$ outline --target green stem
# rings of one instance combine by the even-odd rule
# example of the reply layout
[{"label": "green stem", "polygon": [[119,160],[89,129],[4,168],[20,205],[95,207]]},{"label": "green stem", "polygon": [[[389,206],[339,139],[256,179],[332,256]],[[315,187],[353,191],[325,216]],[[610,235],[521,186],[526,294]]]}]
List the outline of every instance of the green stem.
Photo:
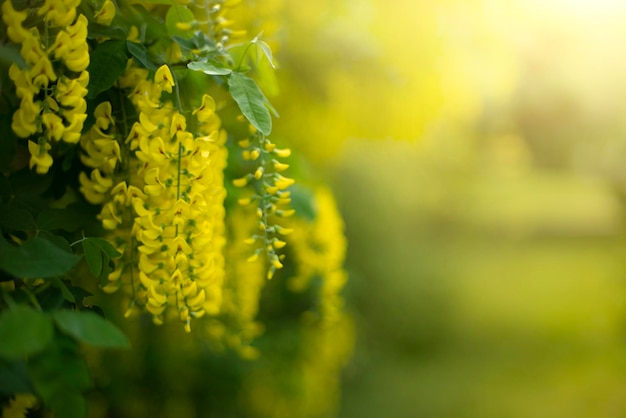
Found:
[{"label": "green stem", "polygon": [[32,305],[38,310],[41,311],[43,310],[36,297],[35,296],[28,287],[23,287],[22,290],[27,296]]},{"label": "green stem", "polygon": [[80,239],[70,244],[70,247],[72,247],[80,243],[81,243],[87,239],[83,234],[83,237]]},{"label": "green stem", "polygon": [[239,71],[243,62],[243,60],[246,56],[248,52],[248,51],[253,44],[252,42],[250,43],[249,43],[244,51],[241,56],[237,65],[235,69],[235,71]]},{"label": "green stem", "polygon": [[9,308],[10,309],[14,308],[16,305],[12,298],[9,294],[4,288],[0,286],[0,291],[2,294],[2,296],[6,304]]}]

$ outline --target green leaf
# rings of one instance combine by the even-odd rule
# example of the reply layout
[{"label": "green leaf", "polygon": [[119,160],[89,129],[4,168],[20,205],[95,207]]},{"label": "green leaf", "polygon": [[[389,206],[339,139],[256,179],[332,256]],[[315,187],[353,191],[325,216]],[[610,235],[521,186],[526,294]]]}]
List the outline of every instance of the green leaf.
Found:
[{"label": "green leaf", "polygon": [[175,1],[173,0],[146,0],[146,3],[154,4],[158,4],[171,5],[175,4]]},{"label": "green leaf", "polygon": [[[40,395],[47,406],[55,405],[55,399],[62,397],[64,393],[82,391],[91,387],[92,383],[86,363],[80,354],[77,341],[68,336],[57,333],[51,345],[48,349],[29,359],[28,366],[29,377],[38,395]],[[57,414],[56,417],[65,417]]]},{"label": "green leaf", "polygon": [[85,298],[93,295],[93,294],[85,289],[78,286],[70,286],[69,289],[77,302],[83,303]]},{"label": "green leaf", "polygon": [[50,318],[42,312],[34,310],[24,305],[16,305],[16,306],[0,315],[0,357],[8,359],[17,359],[34,354],[44,349],[51,341],[54,333],[54,329]]},{"label": "green leaf", "polygon": [[24,60],[17,45],[0,43],[0,63],[1,63],[8,68],[11,64],[15,63],[21,69],[27,69],[28,66]]},{"label": "green leaf", "polygon": [[120,27],[108,26],[101,25],[94,22],[89,22],[87,38],[90,39],[104,38],[118,40],[125,40],[127,37],[127,32]]},{"label": "green leaf", "polygon": [[96,244],[92,241],[88,239],[84,239],[82,243],[84,254],[86,261],[91,272],[95,277],[99,277],[102,271],[103,262],[103,258],[102,253]]},{"label": "green leaf", "polygon": [[37,294],[37,298],[41,307],[44,311],[48,311],[57,310],[61,308],[65,300],[63,292],[59,287],[50,286],[43,291]]},{"label": "green leaf", "polygon": [[116,258],[121,257],[122,254],[118,252],[115,248],[111,243],[104,239],[100,238],[88,237],[90,238],[85,238],[86,241],[90,241],[94,244],[107,256],[111,258]]},{"label": "green leaf", "polygon": [[266,57],[272,68],[276,68],[274,61],[273,55],[270,47],[267,43],[263,41],[258,40],[254,43],[259,46],[263,53]]},{"label": "green leaf", "polygon": [[195,21],[195,17],[190,9],[182,5],[176,5],[170,7],[166,15],[165,21],[167,30],[170,36],[179,36],[185,38],[189,38],[193,37],[193,30],[188,30],[180,29],[176,26],[180,23],[185,24],[191,23]]},{"label": "green leaf", "polygon": [[47,191],[52,183],[53,177],[50,172],[48,175],[42,176],[26,168],[16,173],[12,174],[9,180],[11,184],[14,194],[22,198],[29,197],[39,197]]},{"label": "green leaf", "polygon": [[33,231],[37,229],[36,223],[31,213],[23,208],[19,208],[13,205],[4,204],[0,204],[0,225],[4,228],[9,230],[24,231]]},{"label": "green leaf", "polygon": [[60,229],[69,232],[75,232],[82,224],[84,218],[76,209],[69,205],[67,208],[60,209],[54,208],[47,208],[40,212],[37,218],[38,229],[52,231]]},{"label": "green leaf", "polygon": [[60,279],[55,277],[52,281],[55,287],[56,286],[62,292],[64,299],[71,303],[76,303],[76,300],[74,295],[64,282]]},{"label": "green leaf", "polygon": [[212,56],[227,56],[226,52],[217,51],[215,43],[213,40],[201,31],[196,31],[191,39],[178,36],[172,36],[172,40],[178,44],[184,53],[191,53],[193,50],[193,55]]},{"label": "green leaf", "polygon": [[92,52],[88,69],[90,77],[87,97],[92,99],[98,96],[102,92],[110,88],[125,70],[127,61],[129,56],[125,40],[110,40],[102,43]]},{"label": "green leaf", "polygon": [[291,207],[296,210],[297,215],[307,220],[311,221],[315,219],[317,215],[316,210],[315,199],[313,191],[309,189],[296,184],[290,187]]},{"label": "green leaf", "polygon": [[131,41],[127,41],[127,48],[130,54],[146,68],[152,70],[156,70],[157,66],[150,60],[148,51],[146,47],[141,43],[136,43]]},{"label": "green leaf", "polygon": [[231,69],[224,67],[220,67],[211,63],[207,62],[191,62],[186,66],[190,69],[196,71],[201,71],[209,75],[227,75],[233,72]]},{"label": "green leaf", "polygon": [[87,417],[87,402],[84,396],[80,392],[74,391],[63,391],[56,394],[47,404],[56,416],[54,417],[73,418],[83,418]]},{"label": "green leaf", "polygon": [[100,278],[100,285],[103,287],[107,285],[109,281],[108,277],[110,273],[112,273],[114,269],[111,265],[112,264],[109,259],[109,262],[104,263],[102,272]]},{"label": "green leaf", "polygon": [[7,361],[0,359],[0,394],[6,394],[8,395],[18,393],[32,393],[33,389],[28,374],[26,364],[23,360]]},{"label": "green leaf", "polygon": [[48,231],[44,231],[40,230],[38,233],[38,237],[45,239],[53,244],[59,248],[69,253],[73,253],[71,247],[67,240],[63,237],[59,235],[56,235]]},{"label": "green leaf", "polygon": [[254,81],[254,80],[239,73],[234,72],[229,75],[228,80],[229,90],[231,95],[238,105],[243,114],[256,129],[265,135],[269,135],[272,128],[272,122],[270,113],[268,109],[265,105],[266,100],[262,93]]},{"label": "green leaf", "polygon": [[126,348],[130,346],[129,341],[123,333],[111,323],[95,314],[88,312],[58,311],[53,313],[54,320],[62,331],[87,344],[101,347],[118,348]]},{"label": "green leaf", "polygon": [[69,272],[80,259],[82,257],[67,252],[45,239],[39,237],[35,237],[26,241],[21,246],[13,246],[8,243],[2,238],[0,238],[0,268],[15,277],[20,278],[48,278],[58,276]]}]

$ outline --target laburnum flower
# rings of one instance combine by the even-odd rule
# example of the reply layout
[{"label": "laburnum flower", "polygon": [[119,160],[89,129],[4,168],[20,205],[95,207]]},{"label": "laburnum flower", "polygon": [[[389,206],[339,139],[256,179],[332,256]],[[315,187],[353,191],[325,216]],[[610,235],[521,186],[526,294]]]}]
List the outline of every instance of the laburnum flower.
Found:
[{"label": "laburnum flower", "polygon": [[140,254],[139,275],[143,287],[139,293],[146,299],[145,308],[152,313],[157,323],[163,322],[166,308],[173,307],[189,332],[191,318],[218,313],[221,303],[221,291],[223,276],[223,264],[221,250],[223,216],[219,216],[224,196],[221,176],[210,173],[217,168],[222,169],[222,161],[215,168],[210,157],[214,156],[226,157],[220,150],[223,145],[196,138],[186,130],[186,123],[182,115],[174,111],[161,125],[169,125],[169,129],[143,121],[142,125],[153,142],[140,139],[137,156],[144,164],[144,185],[145,199],[135,199],[133,205],[136,215],[138,250]]},{"label": "laburnum flower", "polygon": [[[29,144],[29,151],[36,153],[31,156],[31,167],[37,167],[37,173],[45,174],[51,166],[49,150],[54,142],[62,141],[70,143],[78,143],[86,117],[87,105],[85,99],[89,77],[86,69],[89,63],[88,46],[86,42],[87,30],[87,20],[82,14],[74,21],[79,0],[47,0],[38,8],[36,13],[44,18],[46,28],[44,40],[37,27],[27,28],[23,26],[27,21],[25,12],[19,12],[14,9],[11,0],[6,0],[2,5],[3,19],[7,25],[9,37],[12,41],[21,44],[20,53],[28,67],[20,69],[14,62],[9,69],[9,76],[15,85],[17,97],[21,99],[19,108],[14,112],[11,127],[18,137],[32,139],[36,135],[37,148]],[[60,25],[53,42],[48,36],[48,28]],[[69,72],[59,67],[60,61]]]},{"label": "laburnum flower", "polygon": [[36,407],[38,402],[36,397],[32,394],[28,393],[29,394],[16,394],[13,399],[10,400],[7,405],[2,407],[2,418],[23,418],[27,416],[28,410]]},{"label": "laburnum flower", "polygon": [[23,27],[22,23],[25,21],[28,16],[26,12],[20,11],[16,11],[13,7],[11,0],[5,0],[2,5],[2,17],[4,22],[7,26],[7,34],[10,40],[16,43],[20,43],[29,37],[29,31]]},{"label": "laburnum flower", "polygon": [[322,281],[319,290],[319,315],[324,322],[328,323],[337,321],[342,314],[343,300],[340,293],[347,280],[347,274],[343,267],[345,259],[347,243],[344,233],[344,224],[331,191],[324,187],[318,187],[314,194],[314,206],[315,218],[309,221],[302,219],[289,219],[288,224],[294,232],[286,238],[293,255],[295,267],[295,274],[288,280],[288,286],[292,291],[301,292],[309,287],[313,278],[318,278]]},{"label": "laburnum flower", "polygon": [[252,235],[247,241],[251,246],[260,241],[261,246],[257,248],[249,260],[256,261],[263,252],[268,263],[267,279],[271,279],[277,270],[282,268],[284,255],[279,255],[277,251],[285,246],[285,242],[280,237],[290,234],[291,229],[283,227],[275,220],[279,217],[288,217],[294,214],[295,210],[287,208],[290,201],[290,192],[286,189],[293,184],[294,180],[279,174],[289,167],[277,159],[290,156],[290,149],[280,149],[266,137],[252,128],[252,140],[248,139],[240,141],[239,145],[244,148],[243,155],[244,159],[253,161],[257,163],[255,171],[233,181],[233,185],[237,187],[244,187],[251,183],[255,186],[255,193],[251,196],[240,199],[239,204],[248,205],[253,202],[257,203],[258,232]]},{"label": "laburnum flower", "polygon": [[116,138],[115,124],[112,115],[112,110],[110,102],[102,102],[94,110],[95,122],[90,129],[80,140],[80,145],[84,152],[80,156],[82,163],[93,169],[89,177],[83,172],[79,173],[80,191],[91,204],[101,204],[111,199],[109,192],[114,186],[113,174],[117,165],[121,160],[121,151],[119,143]]},{"label": "laburnum flower", "polygon": [[12,123],[12,129],[18,137],[24,138],[28,138],[39,130],[39,126],[37,119],[41,110],[40,102],[33,102],[32,96],[28,95],[23,97],[20,103],[20,107],[16,111],[13,116]]},{"label": "laburnum flower", "polygon": [[[117,231],[124,226],[124,205],[133,207],[132,225],[127,228],[131,235],[124,247],[124,259],[109,276],[109,282],[104,289],[110,291],[128,287],[132,298],[132,306],[142,307],[152,315],[155,323],[161,323],[171,316],[176,316],[183,322],[186,330],[190,331],[192,318],[218,313],[221,307],[224,264],[222,248],[225,244],[223,171],[226,165],[225,134],[219,130],[219,119],[213,110],[200,110],[191,115],[203,115],[202,121],[195,117],[192,125],[198,129],[195,134],[188,130],[189,120],[168,102],[162,102],[161,93],[173,90],[174,80],[168,66],[163,66],[155,72],[154,81],[141,78],[149,74],[130,65],[118,81],[118,87],[130,90],[129,98],[136,108],[139,119],[130,127],[124,146],[133,152],[132,158],[126,164],[137,168],[129,184],[117,184],[108,192],[112,199],[104,201],[100,217],[106,229]],[[93,135],[82,147],[90,150],[84,158],[90,163],[101,160],[103,148],[95,143]],[[110,107],[99,108],[92,135],[102,133]],[[102,184],[102,178],[88,178],[94,189]],[[203,103],[214,103],[212,99],[204,97]],[[132,188],[140,192],[130,194]]]},{"label": "laburnum flower", "polygon": [[111,25],[113,18],[115,17],[116,11],[114,3],[110,0],[105,0],[105,1],[102,7],[94,16],[97,23],[107,26]]},{"label": "laburnum flower", "polygon": [[67,27],[64,31],[68,34],[67,41],[67,52],[62,56],[65,66],[70,70],[76,72],[80,72],[87,69],[90,61],[90,57],[88,51],[88,46],[86,41],[87,33],[87,28],[88,22],[86,17],[81,14],[73,25]]},{"label": "laburnum flower", "polygon": [[29,75],[27,71],[21,71],[16,64],[12,64],[9,68],[9,77],[13,82],[16,88],[16,94],[18,98],[22,98],[26,96],[29,96],[31,102],[34,100],[34,95],[38,93],[40,89],[33,85],[32,80]]},{"label": "laburnum flower", "polygon": [[226,248],[226,258],[229,260],[224,288],[223,322],[228,324],[228,327],[224,327],[223,323],[213,322],[208,324],[208,330],[215,344],[222,349],[227,347],[236,351],[242,358],[251,359],[258,357],[259,351],[250,344],[263,332],[263,326],[257,319],[261,292],[265,283],[265,275],[264,266],[260,263],[251,263],[246,260],[249,254],[249,246],[245,243],[245,239],[256,230],[256,221],[253,208],[237,207],[230,213],[228,225],[231,238]]},{"label": "laburnum flower", "polygon": [[159,89],[164,90],[171,94],[172,91],[172,87],[174,87],[174,80],[170,70],[167,65],[163,65],[156,70],[155,77],[155,84]]},{"label": "laburnum flower", "polygon": [[36,143],[32,141],[28,141],[28,148],[31,156],[30,158],[29,167],[32,169],[34,166],[36,168],[36,172],[40,174],[46,174],[53,163],[53,160],[51,156],[48,152],[51,148],[50,144],[47,143],[41,144]]},{"label": "laburnum flower", "polygon": [[52,25],[61,27],[69,25],[73,22],[76,16],[76,8],[80,4],[80,0],[45,0],[43,6],[38,10],[37,14],[44,17],[44,19]]}]

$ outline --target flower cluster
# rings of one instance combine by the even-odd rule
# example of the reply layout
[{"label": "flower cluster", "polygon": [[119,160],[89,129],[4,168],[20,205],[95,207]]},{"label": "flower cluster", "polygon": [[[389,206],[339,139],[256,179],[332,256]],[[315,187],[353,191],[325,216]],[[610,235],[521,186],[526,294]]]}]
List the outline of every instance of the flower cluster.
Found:
[{"label": "flower cluster", "polygon": [[[122,155],[109,102],[100,103],[95,112],[96,122],[81,143],[84,150],[83,163],[93,168],[91,175],[81,174],[81,191],[90,202],[103,205],[100,217],[105,229],[117,230],[131,239],[116,239],[125,255],[110,275],[105,290],[114,292],[129,278],[134,304],[145,307],[157,323],[162,323],[168,310],[174,310],[189,332],[191,318],[218,313],[221,306],[224,263],[222,251],[225,241],[223,201],[225,197],[223,174],[226,163],[225,132],[220,130],[220,121],[215,112],[215,102],[205,94],[200,105],[188,119],[169,102],[161,100],[163,92],[171,93],[175,83],[169,68],[163,65],[155,72],[153,81],[148,78],[148,71],[131,66],[118,81],[119,88],[130,90],[130,98],[138,113],[138,119],[129,130],[123,145],[132,157],[122,165],[133,174],[116,171]],[[187,127],[188,123],[194,125],[194,133]]]},{"label": "flower cluster", "polygon": [[[335,411],[339,405],[340,383],[340,373],[352,353],[355,342],[355,332],[353,323],[346,314],[342,314],[331,326],[323,326],[310,322],[302,321],[301,327],[289,337],[289,344],[273,352],[265,353],[264,361],[244,377],[242,399],[255,412],[254,416],[280,418],[303,418],[329,416],[329,411]],[[266,337],[279,339],[286,337],[277,333]]]},{"label": "flower cluster", "polygon": [[235,208],[230,214],[228,223],[230,234],[229,244],[226,249],[226,256],[229,261],[227,268],[227,279],[224,286],[224,301],[222,315],[219,321],[209,322],[208,329],[213,344],[221,350],[227,347],[236,351],[244,358],[251,359],[258,357],[259,351],[250,344],[263,332],[263,326],[257,319],[261,294],[265,281],[265,273],[263,265],[259,263],[251,263],[246,260],[249,248],[244,241],[256,227],[255,217],[250,208]]},{"label": "flower cluster", "polygon": [[261,133],[254,131],[251,138],[239,142],[240,147],[244,148],[243,155],[244,160],[251,160],[256,166],[255,171],[233,181],[235,187],[244,187],[249,184],[255,185],[255,191],[251,196],[240,199],[239,203],[245,206],[253,203],[257,204],[258,231],[245,241],[252,246],[259,241],[262,246],[257,248],[249,261],[255,261],[261,253],[264,253],[269,264],[267,278],[271,279],[277,270],[283,267],[282,260],[285,255],[279,255],[277,250],[282,249],[286,244],[283,237],[291,233],[291,229],[283,227],[276,222],[276,217],[289,217],[296,212],[288,207],[290,200],[290,192],[286,189],[294,183],[293,179],[281,175],[289,166],[278,159],[289,157],[291,151],[287,149],[280,149]]},{"label": "flower cluster", "polygon": [[315,219],[309,222],[302,219],[295,219],[290,222],[293,233],[288,240],[295,262],[295,275],[289,279],[289,288],[293,291],[300,292],[309,287],[313,278],[319,278],[321,282],[319,298],[319,313],[324,322],[334,322],[342,315],[343,305],[343,300],[340,293],[347,280],[347,274],[343,268],[346,252],[347,243],[344,233],[344,225],[331,191],[323,187],[319,187],[315,192]]},{"label": "flower cluster", "polygon": [[86,103],[85,98],[89,76],[86,70],[89,63],[88,47],[86,42],[87,30],[87,20],[82,14],[76,18],[76,7],[79,1],[48,0],[37,10],[37,14],[43,16],[43,36],[37,26],[27,28],[23,26],[28,16],[28,11],[17,11],[10,0],[6,0],[2,5],[2,17],[7,27],[7,33],[11,41],[21,45],[20,53],[27,67],[22,69],[14,62],[9,69],[9,75],[16,88],[16,95],[20,100],[20,105],[13,115],[12,128],[17,136],[28,140],[28,147],[30,154],[30,168],[35,167],[38,173],[46,174],[54,162],[50,153],[53,143],[60,141],[75,143],[79,141],[86,115]]}]

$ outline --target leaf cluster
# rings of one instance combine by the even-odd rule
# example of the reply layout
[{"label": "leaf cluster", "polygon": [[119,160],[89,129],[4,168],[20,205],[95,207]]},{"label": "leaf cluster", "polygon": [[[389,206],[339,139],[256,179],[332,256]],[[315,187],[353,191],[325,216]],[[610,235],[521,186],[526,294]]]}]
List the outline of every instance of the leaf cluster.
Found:
[{"label": "leaf cluster", "polygon": [[119,329],[104,318],[102,309],[85,303],[85,299],[92,295],[89,291],[73,284],[70,279],[80,273],[83,257],[94,276],[102,275],[108,266],[110,258],[120,256],[111,244],[99,238],[84,237],[77,241],[84,245],[71,245],[68,240],[81,233],[80,228],[93,228],[89,220],[93,218],[88,207],[79,202],[60,208],[51,207],[50,202],[54,199],[53,182],[50,176],[42,178],[21,171],[0,178],[0,365],[0,404],[8,401],[12,395],[23,393],[33,393],[40,399],[44,407],[59,417],[77,418],[86,416],[86,403],[84,392],[92,387],[92,381],[80,345],[85,344],[102,348],[128,348],[129,341]]}]

